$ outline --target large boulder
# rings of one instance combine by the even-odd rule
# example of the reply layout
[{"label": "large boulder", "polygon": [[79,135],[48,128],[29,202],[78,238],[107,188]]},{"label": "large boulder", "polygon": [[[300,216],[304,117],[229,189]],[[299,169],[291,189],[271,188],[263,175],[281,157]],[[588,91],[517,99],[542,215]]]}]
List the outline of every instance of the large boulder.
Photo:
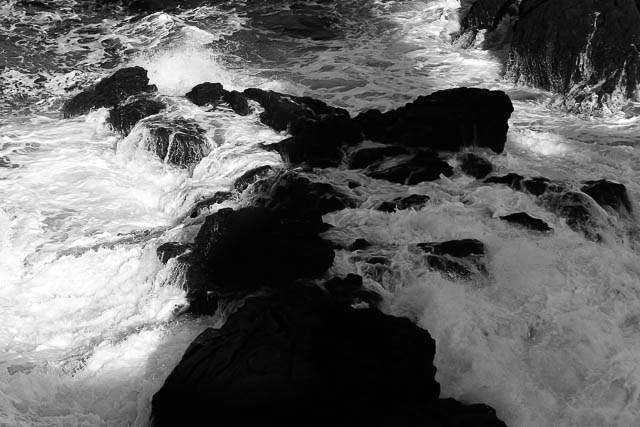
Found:
[{"label": "large boulder", "polygon": [[312,278],[322,276],[333,263],[334,253],[331,244],[318,236],[316,228],[305,223],[291,223],[274,211],[263,207],[247,207],[235,211],[229,208],[224,208],[207,217],[195,240],[196,266],[188,277],[188,286],[192,292],[202,288],[212,292],[226,293],[253,290],[263,287],[286,287],[298,278]]},{"label": "large boulder", "polygon": [[224,425],[311,426],[417,425],[432,426],[504,426],[491,408],[483,405],[464,406],[452,400],[440,401],[434,366],[435,343],[427,331],[419,328],[406,319],[389,316],[372,309],[355,310],[345,305],[333,303],[318,289],[301,289],[266,297],[248,299],[244,306],[232,315],[221,329],[206,329],[190,346],[179,363],[152,399],[152,426],[157,427],[184,425],[195,426]]},{"label": "large boulder", "polygon": [[157,114],[167,107],[163,102],[154,99],[144,98],[139,98],[125,103],[121,105],[117,105],[111,109],[107,122],[113,130],[123,135],[128,135],[137,123],[142,119],[149,116]]},{"label": "large boulder", "polygon": [[436,151],[458,151],[464,147],[476,146],[489,148],[498,153],[503,151],[508,129],[508,120],[514,108],[508,96],[502,91],[463,87],[438,91],[426,96],[422,96],[400,108],[384,113],[374,110],[366,111],[354,119],[359,122],[365,136],[371,140],[410,147],[427,148]]},{"label": "large boulder", "polygon": [[517,5],[520,0],[462,0],[459,14],[460,18],[460,30],[456,33],[452,34],[452,38],[455,44],[461,47],[468,48],[474,45],[479,32],[484,30],[489,36],[483,41],[491,43],[484,43],[486,47],[499,47],[505,42],[507,42],[511,34],[512,25],[518,11]]},{"label": "large boulder", "polygon": [[522,0],[519,12],[519,20],[515,26],[507,70],[507,76],[515,82],[549,90],[563,95],[560,104],[570,111],[587,114],[618,110],[629,100],[638,100],[638,86],[640,82],[640,53],[637,48],[640,44],[640,15],[637,3],[633,0]]},{"label": "large boulder", "polygon": [[155,86],[149,84],[149,80],[147,76],[147,72],[143,67],[135,66],[137,67],[122,68],[110,76],[102,79],[94,86],[78,94],[66,102],[63,106],[62,110],[64,118],[68,118],[84,114],[93,109],[104,107],[113,107],[130,96],[145,92],[151,92],[156,90]]},{"label": "large boulder", "polygon": [[186,97],[198,106],[210,105],[214,107],[221,103],[225,103],[235,112],[240,115],[249,115],[250,109],[247,99],[243,94],[236,91],[228,91],[219,83],[213,83],[207,82],[194,86],[191,91],[186,94]]},{"label": "large boulder", "polygon": [[290,164],[306,163],[316,167],[338,166],[343,156],[342,146],[355,144],[361,141],[362,137],[358,124],[353,121],[346,110],[329,106],[322,101],[308,97],[298,97],[260,89],[251,88],[244,91],[246,97],[259,103],[264,110],[260,115],[260,121],[278,131],[286,131],[290,133],[291,137],[275,144],[274,148],[278,151],[286,162]]},{"label": "large boulder", "polygon": [[140,139],[139,143],[147,150],[155,154],[165,163],[183,168],[188,168],[198,163],[211,152],[211,147],[205,131],[196,121],[189,119],[157,116],[151,117],[143,122],[141,132],[138,136]]}]

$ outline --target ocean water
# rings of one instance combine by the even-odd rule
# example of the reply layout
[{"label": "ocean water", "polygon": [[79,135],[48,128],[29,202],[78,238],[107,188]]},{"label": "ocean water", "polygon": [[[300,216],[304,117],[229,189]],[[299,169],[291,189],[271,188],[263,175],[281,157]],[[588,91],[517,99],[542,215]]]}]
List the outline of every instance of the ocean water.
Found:
[{"label": "ocean water", "polygon": [[[449,33],[457,29],[457,0],[407,1],[357,0],[323,4],[305,3],[308,12],[290,9],[287,5],[234,1],[180,12],[131,17],[119,8],[90,1],[52,0],[48,9],[0,0],[0,293],[0,426],[146,426],[152,397],[200,330],[223,323],[225,314],[196,318],[181,315],[187,299],[171,262],[162,266],[155,254],[160,243],[192,240],[204,218],[187,218],[196,201],[230,187],[237,176],[259,165],[281,165],[280,157],[258,147],[284,137],[259,123],[257,113],[243,118],[223,109],[212,112],[191,104],[182,95],[203,81],[220,82],[228,89],[255,87],[313,96],[354,113],[370,108],[393,109],[420,95],[448,87],[469,86],[506,90],[515,104],[504,154],[475,149],[501,171],[560,179],[578,188],[582,180],[605,178],[626,184],[637,212],[640,195],[640,125],[634,104],[617,116],[592,120],[568,115],[549,107],[550,94],[502,81],[500,62],[484,50],[460,50],[450,44]],[[361,206],[326,215],[325,221],[335,226],[326,236],[344,244],[363,237],[376,245],[358,253],[338,250],[330,274],[360,273],[368,286],[384,295],[383,311],[408,317],[431,332],[437,343],[436,365],[443,395],[492,405],[507,424],[516,427],[577,426],[640,426],[640,254],[636,218],[612,218],[599,244],[571,230],[563,219],[544,209],[530,196],[496,185],[489,186],[460,174],[410,187],[375,180],[345,169],[319,169],[307,174],[346,189],[347,180],[364,184],[354,190]],[[142,65],[170,107],[168,115],[193,118],[206,129],[213,152],[189,171],[167,166],[140,148],[145,134],[138,128],[122,140],[105,125],[106,110],[62,121],[59,110],[65,99],[122,66]],[[475,237],[487,244],[487,275],[470,281],[456,281],[429,270],[413,243]],[[282,34],[272,24],[305,13],[330,21],[331,34],[319,30]],[[375,211],[378,202],[411,193],[427,194],[432,198],[423,209],[388,213]],[[544,235],[508,225],[497,217],[521,210],[546,221],[555,231]],[[386,266],[372,266],[363,261],[373,255],[389,258]],[[241,196],[216,207],[240,205]]]}]

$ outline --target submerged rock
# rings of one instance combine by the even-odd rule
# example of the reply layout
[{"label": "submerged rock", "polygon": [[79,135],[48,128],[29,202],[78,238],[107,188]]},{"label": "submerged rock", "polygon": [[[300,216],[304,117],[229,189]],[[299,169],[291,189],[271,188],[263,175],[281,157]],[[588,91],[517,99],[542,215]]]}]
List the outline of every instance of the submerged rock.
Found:
[{"label": "submerged rock", "polygon": [[385,146],[365,147],[357,149],[350,154],[348,159],[349,169],[359,169],[368,167],[372,165],[377,164],[389,158],[408,154],[408,150],[404,147],[391,145],[383,145]]},{"label": "submerged rock", "polygon": [[486,274],[486,268],[482,262],[482,258],[486,251],[483,243],[475,239],[464,239],[441,242],[420,243],[416,246],[427,253],[426,261],[428,266],[443,273],[450,278],[470,280],[477,273]]},{"label": "submerged rock", "polygon": [[447,162],[427,153],[422,153],[412,157],[397,161],[395,164],[381,166],[371,171],[367,171],[366,174],[371,177],[377,179],[384,179],[395,183],[407,185],[414,185],[426,181],[433,181],[439,179],[441,174],[445,176],[449,176],[453,175],[453,169]]},{"label": "submerged rock", "polygon": [[126,103],[122,105],[118,105],[111,109],[107,122],[113,130],[123,135],[128,135],[137,123],[142,119],[149,116],[157,114],[166,108],[165,103],[153,99],[141,98]]},{"label": "submerged rock", "polygon": [[540,219],[532,217],[525,212],[520,212],[502,216],[499,218],[508,222],[517,224],[526,228],[536,231],[547,232],[552,230],[546,222]]},{"label": "submerged rock", "polygon": [[69,100],[64,104],[62,109],[64,118],[68,118],[87,113],[91,110],[103,107],[113,107],[130,96],[145,92],[150,92],[156,90],[155,86],[150,86],[147,72],[144,68],[136,66],[137,67],[124,68],[120,69],[110,76],[102,79],[94,86],[78,94]]},{"label": "submerged rock", "polygon": [[563,96],[561,105],[571,112],[590,114],[602,111],[617,111],[629,100],[638,100],[638,86],[640,82],[640,52],[634,47],[640,45],[640,15],[637,2],[633,0],[522,0],[519,19],[515,27],[507,67],[507,76],[516,82],[559,93]]},{"label": "submerged rock", "polygon": [[487,176],[493,171],[493,167],[491,163],[487,160],[481,157],[471,153],[465,153],[458,157],[461,162],[460,168],[464,173],[477,179],[481,179]]},{"label": "submerged rock", "polygon": [[213,196],[200,201],[196,203],[191,212],[190,215],[191,218],[195,218],[204,213],[210,210],[211,206],[225,202],[233,197],[233,193],[226,191],[217,191]]},{"label": "submerged rock", "polygon": [[436,370],[433,364],[435,344],[428,332],[412,324],[409,320],[386,315],[374,309],[356,310],[342,304],[333,303],[318,289],[293,289],[286,293],[247,300],[244,306],[232,315],[221,329],[206,329],[190,346],[179,363],[152,399],[152,424],[156,427],[183,425],[208,425],[213,413],[217,423],[244,425],[312,426],[383,425],[445,425],[504,426],[491,408],[481,405],[466,407],[449,399],[442,401],[438,399],[440,388],[435,379]]},{"label": "submerged rock", "polygon": [[403,210],[411,208],[420,208],[426,204],[426,202],[430,200],[430,197],[426,195],[416,194],[412,194],[405,197],[401,197],[388,201],[381,203],[377,210],[385,212],[393,212],[397,210]]},{"label": "submerged rock", "polygon": [[586,181],[581,189],[581,191],[589,195],[601,206],[606,210],[614,212],[622,216],[629,216],[632,212],[632,205],[626,187],[622,184],[602,179],[594,181]]},{"label": "submerged rock", "polygon": [[567,224],[572,230],[582,233],[589,239],[595,241],[601,241],[600,231],[607,228],[608,225],[606,219],[599,215],[597,207],[593,199],[581,192],[573,191],[567,191],[559,193],[551,192],[545,194],[542,199],[543,205],[559,216],[565,218]]},{"label": "submerged rock", "polygon": [[211,148],[204,129],[195,121],[191,119],[162,117],[155,119],[145,120],[141,143],[144,144],[144,148],[155,154],[165,163],[184,168],[192,166],[198,163],[211,152]]}]

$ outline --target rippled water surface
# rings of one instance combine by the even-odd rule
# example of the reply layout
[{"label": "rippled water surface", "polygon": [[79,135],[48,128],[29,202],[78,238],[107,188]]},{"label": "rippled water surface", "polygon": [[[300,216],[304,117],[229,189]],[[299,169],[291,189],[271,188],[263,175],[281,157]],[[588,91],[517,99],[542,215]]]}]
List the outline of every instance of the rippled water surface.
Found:
[{"label": "rippled water surface", "polygon": [[[259,143],[279,141],[283,136],[260,124],[256,114],[242,118],[225,110],[209,111],[192,105],[182,95],[203,81],[222,82],[227,89],[257,87],[313,96],[356,113],[368,108],[390,109],[438,89],[465,85],[505,90],[515,102],[505,154],[480,151],[501,171],[566,180],[578,188],[581,180],[606,178],[626,184],[636,208],[640,195],[640,125],[634,116],[586,120],[552,110],[547,93],[511,85],[501,79],[501,64],[482,50],[463,51],[451,46],[447,35],[457,27],[457,1],[346,1],[328,5],[307,3],[302,8],[231,1],[187,11],[132,17],[116,6],[69,0],[49,1],[46,7],[0,0],[0,286],[0,426],[145,426],[148,421],[151,399],[191,341],[204,327],[219,324],[222,319],[176,317],[187,301],[170,263],[164,267],[156,258],[156,247],[166,241],[192,240],[203,218],[185,219],[194,202],[230,187],[236,177],[255,166],[281,164],[278,155],[260,149]],[[385,295],[384,311],[409,317],[432,333],[437,343],[436,363],[443,394],[468,402],[486,402],[511,426],[640,426],[640,266],[635,219],[619,220],[601,243],[590,242],[528,196],[501,186],[487,186],[461,174],[411,187],[370,179],[353,170],[316,170],[313,177],[346,188],[347,179],[364,184],[354,190],[362,206],[327,215],[324,220],[336,226],[326,236],[340,243],[363,237],[377,245],[366,252],[338,251],[332,273],[359,272],[367,285]],[[193,118],[205,128],[213,150],[207,158],[188,172],[169,167],[137,147],[137,130],[123,140],[106,127],[103,109],[75,119],[61,120],[59,110],[65,99],[119,67],[141,64],[170,107],[170,115]],[[474,282],[455,282],[431,271],[409,243],[475,237],[487,244],[489,277]],[[496,217],[521,210],[543,219],[555,229],[551,235],[540,235],[507,225]],[[374,210],[379,201],[411,193],[430,194],[431,200],[424,208],[388,214]],[[372,255],[390,258],[384,269],[363,262]],[[232,200],[221,206],[235,206],[242,201]]]}]

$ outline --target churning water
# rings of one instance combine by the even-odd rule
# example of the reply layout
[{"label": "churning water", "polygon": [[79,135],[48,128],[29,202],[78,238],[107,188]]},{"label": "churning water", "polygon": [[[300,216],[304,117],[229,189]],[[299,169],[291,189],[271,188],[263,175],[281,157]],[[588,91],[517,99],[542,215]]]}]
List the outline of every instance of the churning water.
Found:
[{"label": "churning water", "polygon": [[[174,14],[157,12],[142,18],[127,17],[121,9],[89,1],[59,0],[47,2],[51,7],[26,6],[15,0],[0,0],[0,48],[4,67],[0,73],[0,426],[144,426],[148,422],[151,398],[201,329],[222,322],[222,316],[195,318],[178,316],[187,300],[171,266],[158,262],[155,248],[164,242],[192,240],[204,218],[190,219],[187,214],[197,200],[229,188],[237,177],[256,166],[281,164],[278,155],[260,149],[260,143],[279,141],[283,136],[260,124],[256,114],[242,118],[226,110],[205,111],[182,96],[201,81],[222,82],[227,89],[257,87],[316,97],[354,113],[370,108],[392,109],[439,88],[474,86],[505,90],[515,103],[505,154],[478,151],[502,171],[565,180],[578,187],[581,180],[607,178],[626,185],[634,202],[640,200],[640,123],[633,115],[594,120],[565,115],[548,107],[549,94],[502,82],[500,63],[482,50],[463,51],[450,45],[448,34],[457,28],[456,0],[410,1],[361,0],[307,5],[309,15],[328,20],[330,29],[307,28],[284,36],[273,30],[278,22],[302,14],[283,5],[235,1]],[[640,426],[640,254],[634,217],[616,221],[598,244],[571,230],[562,219],[540,207],[531,196],[500,186],[488,186],[461,174],[409,187],[371,179],[352,170],[316,170],[313,178],[346,187],[348,180],[364,184],[354,190],[362,206],[324,216],[334,227],[326,237],[348,243],[361,236],[376,245],[356,254],[338,249],[333,274],[356,272],[364,276],[366,285],[385,295],[384,311],[408,317],[431,332],[437,343],[436,364],[443,394],[467,402],[486,402],[511,426]],[[59,108],[65,99],[119,67],[141,64],[170,106],[168,114],[195,119],[205,128],[213,150],[201,163],[186,172],[166,165],[139,148],[141,129],[122,140],[105,126],[104,109],[76,119],[60,120]],[[487,245],[488,277],[458,282],[431,271],[408,244],[457,238],[478,238]],[[431,199],[423,209],[385,213],[374,210],[379,201],[411,193],[429,194]],[[523,210],[550,223],[555,232],[543,235],[510,226],[496,217]],[[372,255],[389,258],[386,266],[365,264]],[[239,198],[220,206],[239,206]]]}]

